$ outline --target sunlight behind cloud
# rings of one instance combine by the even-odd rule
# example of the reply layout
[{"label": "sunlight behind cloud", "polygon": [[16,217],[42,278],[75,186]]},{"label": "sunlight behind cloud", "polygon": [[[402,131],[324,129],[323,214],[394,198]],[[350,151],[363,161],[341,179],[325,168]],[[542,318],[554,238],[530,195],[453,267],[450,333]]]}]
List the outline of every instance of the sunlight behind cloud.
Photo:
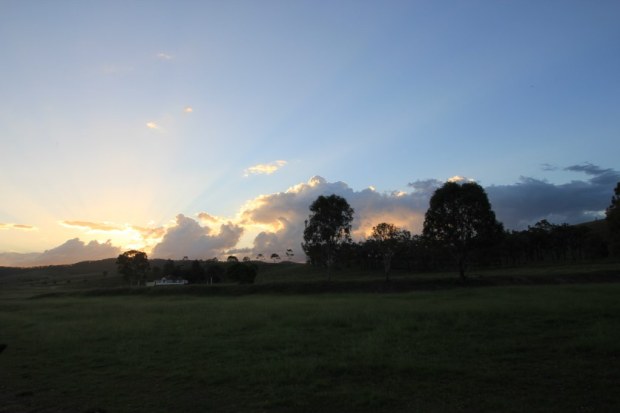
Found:
[{"label": "sunlight behind cloud", "polygon": [[142,249],[150,252],[162,239],[166,231],[165,227],[145,227],[126,224],[123,225],[105,222],[100,223],[87,221],[74,220],[72,221],[60,221],[60,225],[69,228],[77,229],[86,234],[88,239],[105,240],[109,241],[114,245],[124,250],[129,249]]}]

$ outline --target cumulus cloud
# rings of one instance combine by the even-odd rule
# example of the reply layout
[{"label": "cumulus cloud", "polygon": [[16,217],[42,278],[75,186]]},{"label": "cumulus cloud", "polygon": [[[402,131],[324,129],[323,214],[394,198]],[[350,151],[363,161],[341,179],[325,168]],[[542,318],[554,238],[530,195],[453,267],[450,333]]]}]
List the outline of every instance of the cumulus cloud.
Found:
[{"label": "cumulus cloud", "polygon": [[264,164],[260,164],[247,168],[244,172],[244,176],[247,177],[251,175],[261,174],[265,174],[269,175],[272,174],[287,164],[287,162],[283,160],[278,160],[273,162]]},{"label": "cumulus cloud", "polygon": [[180,213],[176,218],[176,225],[167,229],[162,241],[153,248],[152,256],[158,258],[168,258],[177,259],[186,256],[197,259],[202,259],[220,256],[226,253],[226,251],[236,246],[243,232],[243,228],[230,222],[219,226],[219,231],[214,231],[211,227],[205,226],[201,226],[197,221]]},{"label": "cumulus cloud", "polygon": [[[143,227],[84,221],[63,221],[63,225],[91,231],[127,232],[150,251],[149,256],[160,258],[181,258],[185,256],[196,259],[218,257],[236,253],[253,256],[260,254],[267,256],[274,252],[282,255],[290,247],[295,253],[295,259],[304,260],[300,245],[303,240],[304,221],[309,217],[309,206],[318,196],[335,194],[344,197],[354,209],[353,238],[357,241],[368,236],[373,227],[382,222],[392,223],[415,234],[421,232],[425,213],[432,195],[444,182],[436,179],[418,180],[408,184],[409,191],[378,192],[373,187],[356,191],[343,182],[329,182],[318,175],[308,181],[291,187],[284,191],[260,196],[247,202],[233,219],[218,217],[202,211],[195,219],[179,214],[173,226],[167,227]],[[509,229],[522,229],[542,219],[546,219],[554,223],[580,223],[600,216],[609,204],[616,183],[620,181],[620,172],[587,163],[555,169],[581,174],[583,179],[561,184],[553,184],[541,179],[522,177],[514,184],[489,186],[485,188],[498,219]],[[44,253],[13,256],[9,259],[7,254],[0,254],[0,265],[21,260],[32,265],[74,262],[87,259],[105,258],[118,255],[118,249],[109,242],[101,244],[94,242],[87,244],[75,239]],[[0,224],[0,229],[26,229],[34,227],[11,224]]]},{"label": "cumulus cloud", "polygon": [[420,195],[424,194],[430,198],[436,189],[443,185],[442,181],[435,179],[428,179],[426,180],[419,180],[412,182],[408,183],[408,186],[412,188],[414,192],[418,193]]},{"label": "cumulus cloud", "polygon": [[8,223],[0,223],[0,230],[6,230],[13,229],[27,231],[32,231],[38,229],[34,226],[22,224]]},{"label": "cumulus cloud", "polygon": [[45,251],[41,253],[0,253],[0,265],[9,266],[30,266],[70,264],[82,261],[97,260],[116,257],[120,254],[120,248],[112,245],[110,241],[100,243],[96,241],[92,241],[87,244],[77,238],[69,240],[57,247]]},{"label": "cumulus cloud", "polygon": [[498,218],[508,229],[523,229],[532,224],[543,219],[556,223],[578,223],[588,221],[598,217],[602,217],[605,209],[609,204],[614,186],[620,181],[620,172],[610,169],[606,169],[587,163],[567,167],[563,170],[584,173],[591,178],[583,180],[576,180],[563,184],[553,184],[546,181],[529,177],[521,177],[518,183],[507,185],[490,186],[485,189]]},{"label": "cumulus cloud", "polygon": [[[309,206],[318,196],[335,194],[344,197],[355,211],[352,227],[354,239],[363,238],[369,234],[373,226],[385,221],[415,232],[421,229],[424,213],[428,205],[429,192],[418,192],[406,193],[398,191],[381,193],[369,188],[361,191],[352,190],[345,182],[329,183],[323,177],[315,176],[305,183],[294,186],[283,192],[261,196],[247,203],[241,214],[241,222],[245,225],[252,225],[265,228],[255,238],[253,246],[253,254],[281,253],[290,248],[297,252],[301,250],[300,245],[303,239],[304,222],[309,216]],[[296,254],[296,257],[303,259],[303,254]]]},{"label": "cumulus cloud", "polygon": [[[354,239],[362,239],[368,236],[373,227],[382,222],[389,222],[415,233],[421,233],[425,213],[433,192],[444,183],[436,179],[420,180],[409,183],[412,192],[397,191],[381,193],[371,188],[357,191],[342,182],[328,183],[324,178],[317,176],[305,183],[294,186],[283,192],[261,196],[247,203],[241,213],[241,224],[261,228],[253,243],[253,254],[280,253],[289,248],[299,251],[303,237],[304,221],[309,217],[309,205],[320,195],[336,194],[345,198],[355,210],[352,228]],[[579,223],[599,217],[608,205],[615,184],[620,181],[620,173],[612,169],[606,169],[590,164],[568,166],[565,170],[587,174],[590,178],[558,185],[532,178],[523,177],[513,185],[490,186],[485,188],[498,219],[509,229],[522,229],[542,219],[557,223]],[[471,181],[471,179],[459,177],[458,182]]]},{"label": "cumulus cloud", "polygon": [[161,129],[159,125],[155,122],[151,121],[146,123],[146,127],[153,130],[159,130]]}]

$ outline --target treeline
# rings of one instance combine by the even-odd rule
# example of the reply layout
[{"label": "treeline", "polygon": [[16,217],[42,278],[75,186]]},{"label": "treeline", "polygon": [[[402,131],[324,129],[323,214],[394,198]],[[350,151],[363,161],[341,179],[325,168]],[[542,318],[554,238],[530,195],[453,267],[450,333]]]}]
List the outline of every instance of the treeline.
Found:
[{"label": "treeline", "polygon": [[[566,224],[558,225],[543,220],[523,231],[504,231],[495,243],[474,249],[469,253],[468,260],[469,269],[497,267],[509,267],[545,263],[565,263],[580,262],[601,259],[609,256],[609,247],[607,239],[598,231],[584,225],[575,226]],[[421,235],[412,235],[407,231],[402,231],[400,236],[396,238],[392,248],[391,269],[413,272],[444,271],[454,270],[456,258],[450,248],[431,242]],[[337,267],[358,269],[372,271],[385,271],[385,249],[377,239],[370,238],[364,241],[344,243],[338,248]]]},{"label": "treeline", "polygon": [[[558,263],[596,260],[607,257],[610,253],[620,255],[620,183],[616,186],[611,205],[607,208],[604,231],[594,231],[591,226],[556,225],[542,220],[522,231],[507,231],[496,218],[484,189],[475,182],[447,182],[433,193],[425,216],[422,235],[415,235],[390,223],[383,222],[374,227],[369,239],[359,242],[352,242],[351,231],[354,211],[345,199],[334,194],[327,196],[321,195],[309,206],[310,214],[305,223],[302,247],[309,264],[326,268],[328,281],[335,269],[346,267],[372,271],[382,269],[388,282],[392,269],[421,272],[457,269],[462,280],[466,278],[466,271],[476,268],[518,266],[549,262]],[[169,276],[186,279],[191,283],[216,283],[223,280],[244,283],[253,283],[257,273],[257,267],[247,256],[242,262],[230,255],[224,265],[215,259],[206,262],[183,260],[180,265],[171,260],[166,261],[162,268],[151,267],[145,253],[133,250],[120,255],[116,262],[119,271],[130,283],[142,284],[148,276]],[[275,263],[280,257],[275,253],[270,256]],[[294,254],[289,248],[285,254],[290,258]]]},{"label": "treeline", "polygon": [[234,256],[230,256],[226,262],[221,262],[216,258],[204,261],[202,260],[196,260],[190,261],[186,259],[176,262],[170,259],[166,260],[161,267],[154,265],[151,268],[151,275],[153,278],[170,277],[177,279],[186,279],[189,283],[216,284],[225,281],[243,283],[253,283],[258,271],[258,267],[247,260],[241,263]]},{"label": "treeline", "polygon": [[389,223],[383,222],[374,227],[369,238],[361,242],[352,242],[350,235],[354,212],[345,199],[336,195],[320,196],[310,206],[310,214],[305,223],[303,248],[310,264],[326,267],[329,280],[333,269],[340,267],[355,267],[365,270],[383,269],[387,282],[391,269],[402,269],[411,272],[458,269],[461,279],[466,279],[466,272],[474,268],[517,266],[548,262],[557,263],[602,259],[610,254],[620,255],[620,183],[616,186],[602,231],[595,231],[589,226],[554,225],[544,219],[522,231],[507,231],[496,218],[484,189],[475,182],[447,182],[433,193],[425,216],[422,235],[414,235]]}]

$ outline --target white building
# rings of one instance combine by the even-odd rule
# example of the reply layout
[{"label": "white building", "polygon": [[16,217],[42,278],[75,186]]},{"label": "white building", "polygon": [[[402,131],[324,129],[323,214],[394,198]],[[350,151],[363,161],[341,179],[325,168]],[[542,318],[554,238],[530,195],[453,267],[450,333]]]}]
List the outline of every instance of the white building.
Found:
[{"label": "white building", "polygon": [[152,283],[148,283],[147,286],[161,286],[180,285],[186,285],[188,284],[188,280],[182,279],[171,279],[164,277],[163,276],[160,280],[156,280]]}]

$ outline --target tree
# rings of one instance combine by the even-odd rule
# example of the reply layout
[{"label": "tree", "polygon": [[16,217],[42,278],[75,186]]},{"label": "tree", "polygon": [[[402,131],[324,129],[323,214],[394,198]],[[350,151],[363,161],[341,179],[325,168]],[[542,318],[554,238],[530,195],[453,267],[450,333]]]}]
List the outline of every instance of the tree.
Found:
[{"label": "tree", "polygon": [[287,257],[287,258],[291,259],[294,255],[294,253],[292,249],[290,248],[288,248],[285,253]]},{"label": "tree", "polygon": [[497,221],[485,191],[481,186],[473,182],[460,183],[448,182],[436,190],[430,200],[430,206],[426,213],[423,228],[423,234],[430,242],[437,243],[449,249],[457,261],[460,277],[464,280],[469,255],[473,250],[489,244],[500,237],[503,232],[503,226]]},{"label": "tree", "polygon": [[614,195],[612,197],[610,206],[606,210],[606,219],[609,230],[611,244],[610,248],[612,255],[620,255],[620,183],[619,181],[614,190]]},{"label": "tree", "polygon": [[169,277],[174,275],[176,271],[176,266],[173,260],[169,259],[164,263],[163,270],[163,275]]},{"label": "tree", "polygon": [[236,262],[231,265],[227,268],[226,273],[227,278],[240,284],[253,284],[257,274],[257,269],[256,265],[246,263],[242,263]]},{"label": "tree", "polygon": [[206,270],[206,278],[208,283],[211,284],[219,283],[225,271],[224,267],[216,261],[209,261]]},{"label": "tree", "polygon": [[200,283],[205,281],[205,271],[200,261],[199,260],[192,261],[191,269],[187,272],[185,276],[190,283]]},{"label": "tree", "polygon": [[331,279],[331,271],[335,262],[337,252],[340,245],[351,241],[350,234],[354,211],[345,199],[337,195],[333,194],[329,196],[320,196],[311,204],[310,209],[311,213],[305,224],[303,249],[306,254],[313,263],[319,263],[327,267],[328,280]]},{"label": "tree", "polygon": [[239,261],[237,257],[233,255],[231,255],[227,257],[227,262],[232,263],[238,263]]},{"label": "tree", "polygon": [[370,238],[376,243],[382,258],[386,280],[386,282],[389,281],[389,274],[391,270],[391,266],[392,260],[400,244],[410,238],[410,232],[402,230],[392,224],[383,222],[374,227]]},{"label": "tree", "polygon": [[273,261],[274,263],[280,260],[280,258],[279,254],[275,253],[272,253],[270,257]]},{"label": "tree", "polygon": [[131,250],[123,253],[124,254],[119,255],[116,261],[117,268],[119,273],[123,274],[124,278],[132,285],[135,280],[138,286],[143,282],[150,267],[147,254],[143,252],[135,250]]}]

